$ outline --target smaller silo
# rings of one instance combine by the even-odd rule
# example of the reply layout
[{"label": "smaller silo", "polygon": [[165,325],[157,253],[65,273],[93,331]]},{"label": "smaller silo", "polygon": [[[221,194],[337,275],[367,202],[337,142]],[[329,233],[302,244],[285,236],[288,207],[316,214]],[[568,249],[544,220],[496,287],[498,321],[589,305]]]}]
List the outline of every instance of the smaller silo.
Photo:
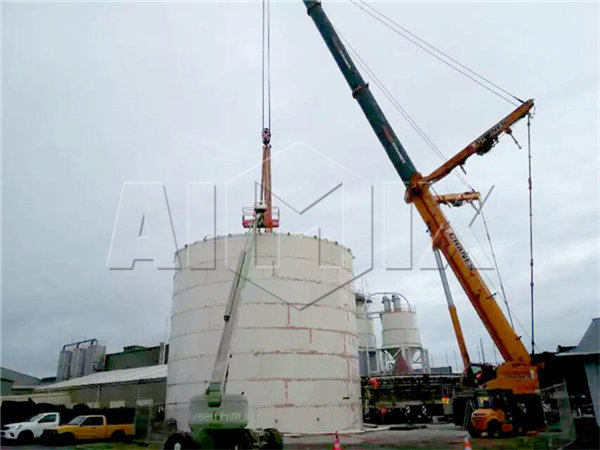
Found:
[{"label": "smaller silo", "polygon": [[75,347],[72,351],[71,361],[69,374],[70,378],[75,378],[83,376],[84,372],[85,365],[86,349],[81,347]]},{"label": "smaller silo", "polygon": [[106,348],[105,346],[98,343],[92,343],[84,349],[85,351],[85,358],[84,362],[83,375],[87,375],[102,371],[104,367],[104,363]]},{"label": "smaller silo", "polygon": [[60,351],[59,355],[57,371],[57,381],[62,381],[70,379],[70,370],[72,358],[72,353],[69,349],[64,349]]},{"label": "smaller silo", "polygon": [[380,315],[382,326],[382,350],[386,351],[394,361],[393,373],[410,372],[414,370],[425,373],[429,371],[428,353],[421,343],[415,307],[402,294],[390,292],[373,294],[375,296],[382,296],[383,310]]},{"label": "smaller silo", "polygon": [[374,374],[380,374],[381,368],[377,346],[373,319],[369,315],[369,309],[372,301],[368,296],[361,292],[355,292],[357,323],[357,327],[359,347],[359,368],[361,376],[368,376]]}]

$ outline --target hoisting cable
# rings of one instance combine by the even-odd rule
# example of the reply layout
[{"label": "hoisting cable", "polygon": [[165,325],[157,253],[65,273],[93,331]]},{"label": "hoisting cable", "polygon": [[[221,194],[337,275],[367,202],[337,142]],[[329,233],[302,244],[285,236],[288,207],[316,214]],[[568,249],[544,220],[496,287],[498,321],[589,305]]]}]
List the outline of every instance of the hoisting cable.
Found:
[{"label": "hoisting cable", "polygon": [[[375,74],[352,46],[336,28],[336,31],[345,44],[349,51],[356,60],[361,68],[365,71],[384,95],[401,114],[409,124],[432,150],[445,162],[447,158],[444,155],[399,102]],[[511,326],[514,330],[513,313],[507,301],[505,290],[501,276],[486,220],[483,214],[482,204],[480,199],[480,211],[484,224],[488,241],[492,255],[494,267],[497,273],[501,288],[501,293],[510,320]],[[517,104],[508,99],[457,68],[453,66],[436,55],[431,54],[438,59],[484,87],[496,95],[513,104]],[[492,82],[474,72],[461,64],[442,52],[436,49],[438,51],[454,62],[512,97],[522,103],[522,100],[506,91]],[[470,190],[474,191],[474,189],[458,172],[453,172]],[[526,336],[527,334],[526,330],[516,315],[515,318]],[[494,283],[484,272],[483,275],[493,288]],[[381,20],[371,14],[367,10],[366,12],[381,22]],[[423,49],[430,53],[427,49]]]},{"label": "hoisting cable", "polygon": [[528,154],[528,177],[529,199],[529,227],[530,261],[530,290],[531,312],[531,350],[532,354],[535,354],[534,327],[534,268],[533,245],[533,223],[532,200],[532,171],[531,140],[531,128],[530,124],[531,114],[527,114],[527,126],[528,134],[527,138]]},{"label": "hoisting cable", "polygon": [[[471,249],[467,244],[465,240],[456,229],[453,230],[477,267],[483,267],[481,263],[480,263]],[[519,326],[524,335],[530,340],[530,336],[527,330],[519,318],[515,311],[514,312],[508,303],[506,305],[512,316]],[[491,295],[495,297],[498,293],[498,289],[495,284],[493,280],[488,276],[485,270],[480,270],[480,274],[485,280],[495,293]]]},{"label": "hoisting cable", "polygon": [[[448,66],[481,86],[493,94],[514,105],[524,103],[521,99],[487,78],[471,69],[413,33],[385,15],[372,6],[368,4],[363,0],[350,0],[353,4],[367,14],[421,49]],[[515,103],[512,99],[516,100],[520,103]]]},{"label": "hoisting cable", "polygon": [[263,0],[262,3],[262,127],[264,131],[266,129],[271,130],[271,101],[270,64],[270,0]]},{"label": "hoisting cable", "polygon": [[496,271],[500,286],[501,290],[501,294],[506,307],[511,327],[514,331],[514,325],[510,308],[509,307],[505,290],[494,249],[490,235],[489,230],[483,209],[483,202],[479,198],[479,210],[484,226],[491,253],[494,266]]},{"label": "hoisting cable", "polygon": [[[440,158],[442,162],[446,162],[448,158],[442,153],[436,145],[422,129],[403,106],[399,102],[373,71],[338,29],[336,27],[336,31],[351,54],[356,60],[359,66],[363,69],[394,107],[405,119],[408,123],[423,140],[436,154]],[[457,177],[469,190],[474,191],[474,189],[459,172],[453,172]]]}]

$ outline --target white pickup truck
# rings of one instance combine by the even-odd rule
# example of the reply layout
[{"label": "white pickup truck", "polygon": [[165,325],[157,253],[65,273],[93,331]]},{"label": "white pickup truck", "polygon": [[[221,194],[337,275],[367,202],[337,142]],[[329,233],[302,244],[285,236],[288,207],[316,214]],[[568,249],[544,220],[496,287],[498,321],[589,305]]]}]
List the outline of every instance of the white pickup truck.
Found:
[{"label": "white pickup truck", "polygon": [[0,438],[8,440],[14,440],[25,443],[30,442],[41,437],[42,434],[46,429],[55,428],[60,424],[60,414],[55,412],[51,412],[49,413],[41,413],[34,416],[24,422],[3,425],[0,431]]}]

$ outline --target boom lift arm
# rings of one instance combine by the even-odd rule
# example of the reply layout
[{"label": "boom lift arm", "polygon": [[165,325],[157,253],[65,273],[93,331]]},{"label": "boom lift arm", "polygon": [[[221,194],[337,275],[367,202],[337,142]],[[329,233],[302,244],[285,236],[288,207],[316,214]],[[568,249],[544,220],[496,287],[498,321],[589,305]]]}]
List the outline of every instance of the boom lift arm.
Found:
[{"label": "boom lift arm", "polygon": [[244,288],[251,258],[251,254],[256,238],[256,233],[257,223],[263,213],[261,212],[253,223],[247,235],[247,239],[244,247],[240,253],[239,259],[224,314],[224,325],[209,385],[206,391],[208,406],[212,408],[221,406],[222,397],[225,392],[230,356],[231,342],[236,325],[239,308],[241,303],[240,299]]},{"label": "boom lift arm", "polygon": [[487,387],[512,389],[517,393],[534,393],[538,386],[536,369],[530,366],[531,360],[529,353],[508,322],[490,291],[438,205],[438,200],[430,190],[430,183],[443,177],[459,164],[463,163],[472,154],[489,150],[501,132],[507,132],[515,121],[525,116],[533,106],[534,101],[530,100],[517,108],[518,109],[471,144],[448,163],[425,179],[416,169],[393,130],[324,11],[319,1],[311,0],[303,0],[308,12],[350,87],[353,96],[357,101],[399,175],[407,188],[405,200],[413,203],[427,226],[432,239],[433,247],[441,250],[506,363],[498,369],[497,378],[489,382]]}]

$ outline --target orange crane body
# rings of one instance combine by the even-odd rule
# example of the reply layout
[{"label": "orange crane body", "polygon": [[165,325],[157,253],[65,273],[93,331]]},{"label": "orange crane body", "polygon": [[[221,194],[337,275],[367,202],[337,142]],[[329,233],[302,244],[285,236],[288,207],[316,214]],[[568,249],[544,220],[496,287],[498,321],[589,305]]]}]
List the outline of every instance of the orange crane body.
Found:
[{"label": "orange crane body", "polygon": [[[539,387],[536,367],[531,366],[531,358],[527,350],[508,322],[490,291],[438,205],[438,201],[430,189],[429,183],[423,179],[420,173],[415,173],[407,189],[406,202],[413,203],[427,226],[431,236],[433,247],[440,250],[448,263],[505,361],[497,370],[497,377],[487,382],[483,387],[490,389],[510,389],[516,394],[535,394]],[[457,314],[451,315],[455,331],[460,329]]]},{"label": "orange crane body", "polygon": [[[511,134],[511,125],[529,114],[534,105],[533,99],[524,102],[503,119],[472,142],[456,155],[425,178],[418,172],[360,73],[318,0],[303,0],[307,10],[350,88],[352,93],[399,175],[407,188],[405,199],[408,203],[413,203],[424,221],[431,235],[433,247],[440,249],[505,361],[498,367],[494,378],[488,380],[482,387],[489,389],[509,390],[515,394],[539,394],[539,384],[536,366],[531,366],[531,358],[527,350],[508,322],[490,291],[438,205],[440,200],[431,192],[430,185],[444,177],[474,154],[484,154],[491,149],[503,133]],[[453,194],[455,198],[447,198],[447,202],[469,200],[459,198],[461,194]]]}]

